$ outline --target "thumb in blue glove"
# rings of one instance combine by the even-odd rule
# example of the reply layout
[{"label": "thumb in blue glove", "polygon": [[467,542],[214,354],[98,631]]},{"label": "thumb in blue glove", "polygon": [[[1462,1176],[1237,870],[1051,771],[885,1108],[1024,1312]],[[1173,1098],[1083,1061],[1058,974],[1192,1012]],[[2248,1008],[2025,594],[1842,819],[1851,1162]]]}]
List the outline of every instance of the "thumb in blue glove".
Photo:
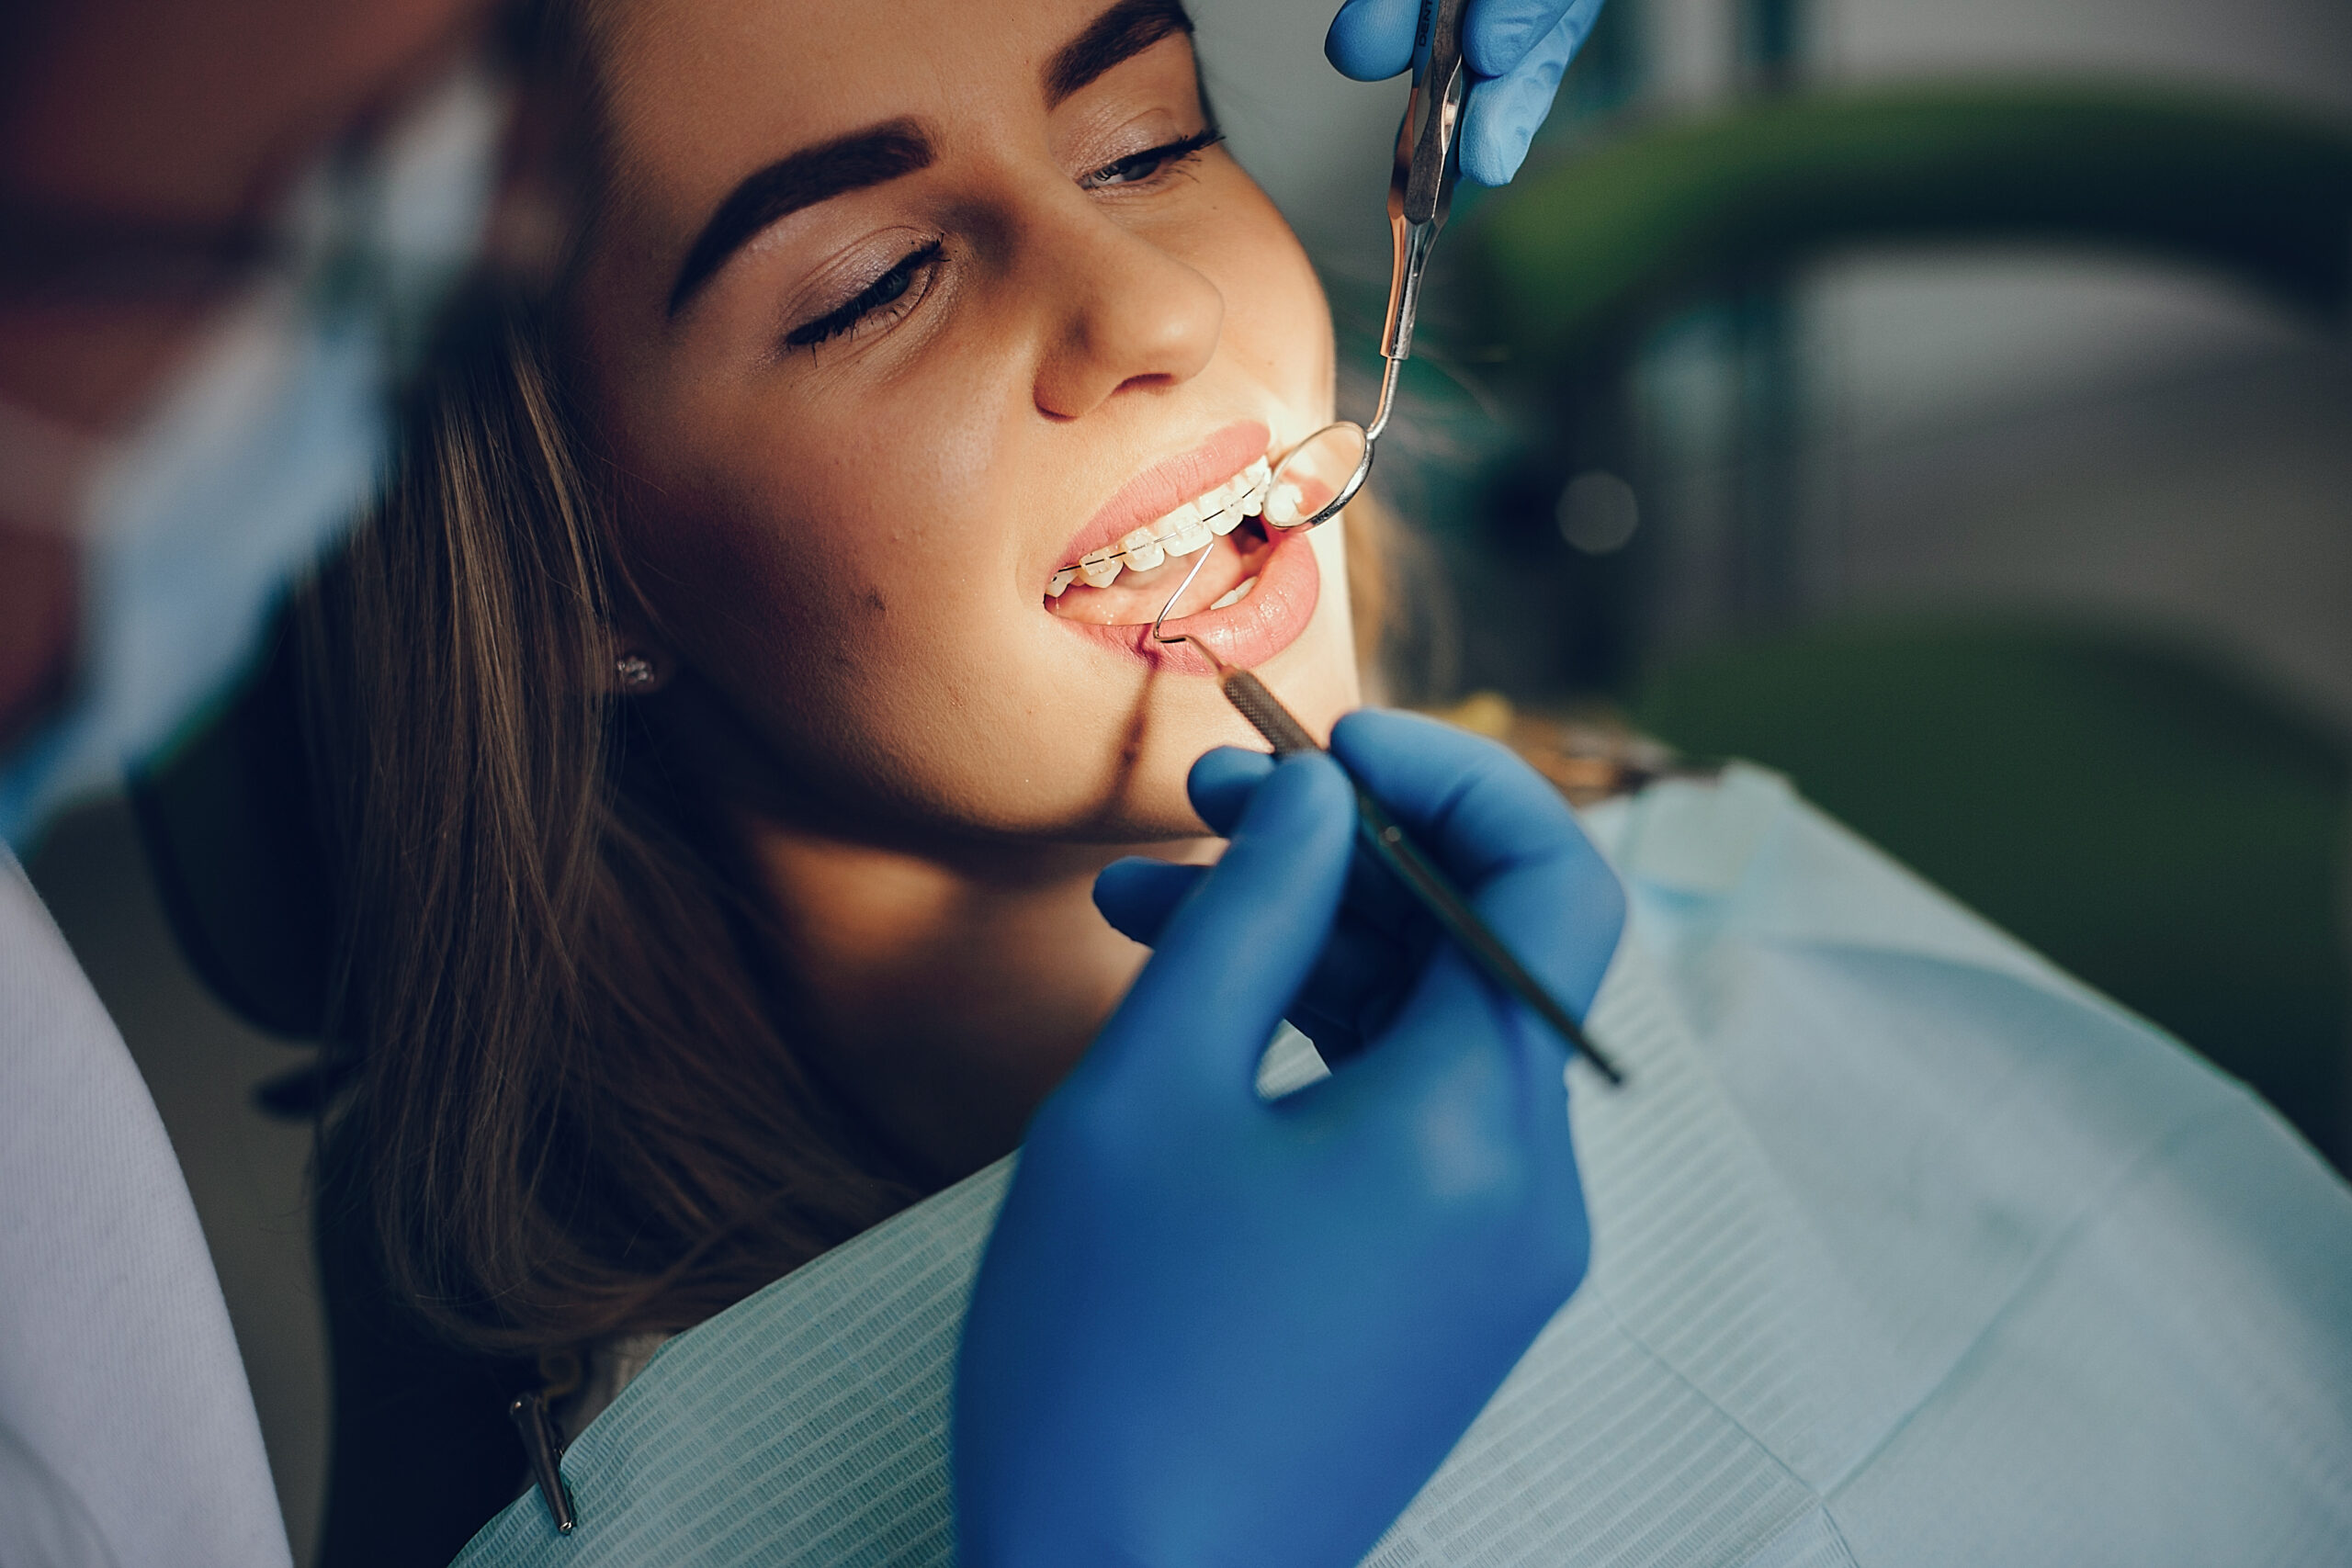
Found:
[{"label": "thumb in blue glove", "polygon": [[[1079,1067],[1038,1112],[976,1284],[960,1354],[953,1431],[960,1553],[973,1568],[1052,1562],[1351,1564],[1418,1491],[1582,1276],[1589,1242],[1562,1089],[1563,1048],[1425,931],[1355,855],[1351,788],[1330,759],[1217,752],[1194,771],[1195,807],[1230,833],[1226,857],[1204,873],[1106,874],[1097,899],[1148,913],[1158,951]],[[1465,887],[1503,938],[1577,1009],[1589,1003],[1623,920],[1619,888],[1553,790],[1506,750],[1425,722],[1368,712],[1341,721],[1333,745]],[[1253,1089],[1258,1059],[1284,1009],[1308,994],[1355,1032],[1360,1053],[1324,1081],[1269,1104]]]},{"label": "thumb in blue glove", "polygon": [[[1468,0],[1464,27],[1464,55],[1472,77],[1460,134],[1460,164],[1464,177],[1487,186],[1505,185],[1515,175],[1553,103],[1562,74],[1596,24],[1603,0]],[[1326,55],[1341,73],[1360,81],[1382,80],[1419,65],[1427,55],[1427,40],[1419,36],[1425,9],[1423,0],[1347,0],[1327,34]]]}]

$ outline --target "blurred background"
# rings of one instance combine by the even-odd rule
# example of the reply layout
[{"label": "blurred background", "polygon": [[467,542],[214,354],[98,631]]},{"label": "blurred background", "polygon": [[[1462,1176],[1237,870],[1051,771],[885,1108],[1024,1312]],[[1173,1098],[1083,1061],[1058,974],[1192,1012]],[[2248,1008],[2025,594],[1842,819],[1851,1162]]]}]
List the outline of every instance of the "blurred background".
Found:
[{"label": "blurred background", "polygon": [[[2352,400],[2343,323],[2266,298],[2258,273],[2133,243],[2129,228],[2056,238],[1990,220],[1973,230],[1957,208],[1948,233],[1800,246],[1715,299],[1700,291],[1637,313],[1618,407],[1590,412],[1624,429],[1479,428],[1479,416],[1557,368],[1512,366],[1510,327],[1452,299],[1429,351],[1460,384],[1419,377],[1415,472],[1382,457],[1388,496],[1465,558],[1506,553],[1512,573],[1639,579],[1639,592],[1610,610],[1607,630],[1533,625],[1474,569],[1459,668],[1430,671],[1435,685],[1534,694],[1625,687],[1662,660],[1727,637],[1861,612],[2003,608],[2137,623],[2201,639],[2341,729],[2352,722]],[[1962,87],[2040,86],[2055,99],[2139,87],[2150,102],[2280,110],[2342,130],[2352,126],[2352,9],[2328,0],[2043,0],[1952,6],[1920,0],[1612,0],[1516,187],[1464,194],[1440,262],[1459,291],[1495,203],[1542,199],[1544,175],[1686,121],[1783,100],[1918,95]],[[1238,153],[1293,218],[1363,349],[1385,289],[1388,242],[1381,209],[1397,91],[1308,71],[1328,19],[1318,0],[1200,0],[1209,85]],[[1596,462],[1558,547],[1607,569],[1500,550],[1493,488],[1510,442],[1588,450]],[[2352,247],[2338,183],[2331,243]]]},{"label": "blurred background", "polygon": [[[1386,659],[1393,694],[1565,757],[1624,761],[1627,733],[1652,734],[1690,757],[1751,756],[1938,883],[2257,1087],[2339,1166],[2352,1148],[2352,9],[2338,0],[1613,0],[1516,186],[1457,198],[1396,432],[1384,444],[1376,487],[1404,525]],[[188,897],[209,831],[186,812],[206,785],[201,745],[147,781],[143,807],[103,800],[64,819],[29,868],[139,1057],[187,1168],[247,1358],[299,1562],[311,1553],[322,1481],[326,1381],[303,1194],[310,1126],[263,1112],[254,1089],[308,1059],[247,994],[234,1013],[217,999],[239,960]],[[1236,152],[1290,215],[1322,270],[1342,331],[1342,412],[1367,410],[1389,254],[1382,204],[1403,84],[1351,85],[1321,62],[1332,0],[1193,0],[1207,81]]]}]

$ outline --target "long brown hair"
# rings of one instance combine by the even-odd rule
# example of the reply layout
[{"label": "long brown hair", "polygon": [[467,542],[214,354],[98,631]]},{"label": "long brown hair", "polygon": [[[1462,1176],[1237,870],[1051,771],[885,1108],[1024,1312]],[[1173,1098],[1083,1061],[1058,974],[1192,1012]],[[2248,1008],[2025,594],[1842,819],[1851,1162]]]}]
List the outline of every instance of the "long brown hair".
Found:
[{"label": "long brown hair", "polygon": [[660,741],[608,694],[606,514],[551,370],[546,312],[506,299],[454,336],[420,389],[401,464],[385,505],[306,597],[302,620],[314,741],[343,925],[337,1034],[357,1049],[357,1086],[333,1141],[356,1165],[394,1284],[449,1333],[484,1348],[542,1348],[697,1322],[906,1203],[917,1190],[791,1045],[786,978],[762,950],[763,908],[689,783],[665,770]]},{"label": "long brown hair", "polygon": [[[485,296],[449,334],[413,397],[401,465],[384,505],[300,604],[309,718],[342,920],[336,1032],[353,1051],[356,1085],[330,1137],[343,1189],[363,1192],[392,1284],[451,1337],[483,1348],[541,1351],[697,1323],[920,1196],[921,1184],[795,1047],[796,994],[740,844],[634,704],[612,694],[609,608],[620,592],[609,502],[566,389],[560,312],[544,297]],[[1385,524],[1362,504],[1351,512],[1350,578],[1363,649],[1378,635]],[[559,35],[541,51],[577,61],[581,11],[558,0]]]}]

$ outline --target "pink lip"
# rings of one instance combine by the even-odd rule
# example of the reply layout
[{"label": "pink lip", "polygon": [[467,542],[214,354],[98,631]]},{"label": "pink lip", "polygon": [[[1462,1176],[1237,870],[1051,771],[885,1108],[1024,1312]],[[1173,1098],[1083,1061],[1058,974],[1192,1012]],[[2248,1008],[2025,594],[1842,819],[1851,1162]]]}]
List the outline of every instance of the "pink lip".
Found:
[{"label": "pink lip", "polygon": [[[1305,530],[1280,536],[1257,576],[1256,585],[1241,602],[1225,609],[1204,611],[1167,622],[1162,634],[1194,637],[1208,645],[1227,664],[1252,670],[1274,657],[1295,641],[1309,624],[1319,599],[1320,568]],[[1213,668],[1190,643],[1163,643],[1154,640],[1150,625],[1102,626],[1057,618],[1058,624],[1102,645],[1121,650],[1170,673],[1209,675]]]},{"label": "pink lip", "polygon": [[1256,421],[1242,421],[1221,430],[1194,450],[1167,460],[1134,477],[1118,490],[1074,536],[1048,570],[1080,560],[1085,553],[1116,543],[1137,527],[1154,522],[1187,501],[1193,500],[1235,476],[1255,459],[1264,457],[1272,435],[1267,426]]}]

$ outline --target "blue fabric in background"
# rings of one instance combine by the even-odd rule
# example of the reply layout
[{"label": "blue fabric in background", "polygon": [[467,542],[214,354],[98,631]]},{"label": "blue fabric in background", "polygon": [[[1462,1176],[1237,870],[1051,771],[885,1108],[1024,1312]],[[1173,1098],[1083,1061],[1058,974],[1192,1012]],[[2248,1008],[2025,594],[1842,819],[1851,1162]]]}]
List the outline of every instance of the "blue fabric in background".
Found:
[{"label": "blue fabric in background", "polygon": [[[1580,1079],[1572,1103],[1596,1238],[1592,1274],[1372,1559],[1374,1563],[2120,1564],[2338,1562],[2352,1534],[2352,1195],[2260,1102],[2154,1030],[2062,976],[1794,799],[1776,775],[1736,767],[1718,784],[1669,783],[1589,818],[1634,892],[1631,932],[1591,1021],[1633,1076],[1615,1095]],[[672,1342],[563,1458],[580,1526],[564,1539],[528,1494],[477,1537],[460,1564],[947,1563],[953,1557],[944,1429],[957,1317],[1009,1167],[1001,1165],[916,1207]],[[1294,1083],[1316,1066],[1295,1043],[1269,1064],[1269,1078]]]}]

